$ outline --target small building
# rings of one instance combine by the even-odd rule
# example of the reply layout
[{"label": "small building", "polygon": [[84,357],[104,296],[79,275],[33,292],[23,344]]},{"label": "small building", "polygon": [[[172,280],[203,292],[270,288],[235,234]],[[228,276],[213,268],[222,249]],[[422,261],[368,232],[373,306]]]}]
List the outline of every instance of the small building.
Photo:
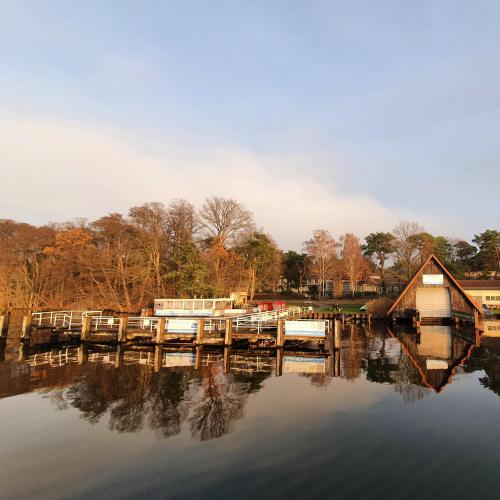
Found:
[{"label": "small building", "polygon": [[500,280],[491,280],[462,280],[458,282],[471,298],[481,307],[485,306],[490,309],[496,309],[500,310]]},{"label": "small building", "polygon": [[451,320],[453,315],[467,316],[472,319],[477,326],[478,317],[481,312],[481,308],[466,292],[435,255],[430,255],[405,287],[387,313],[395,319],[409,319],[419,315],[421,320],[439,321],[444,322]]}]

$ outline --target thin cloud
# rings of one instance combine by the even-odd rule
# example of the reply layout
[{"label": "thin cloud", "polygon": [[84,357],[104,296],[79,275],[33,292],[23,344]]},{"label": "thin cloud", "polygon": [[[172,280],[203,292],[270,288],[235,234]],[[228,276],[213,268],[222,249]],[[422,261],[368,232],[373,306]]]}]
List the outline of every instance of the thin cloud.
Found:
[{"label": "thin cloud", "polygon": [[315,167],[304,158],[292,156],[268,157],[239,148],[207,149],[202,151],[184,146],[152,150],[146,146],[147,141],[139,137],[62,120],[33,120],[10,115],[0,119],[0,147],[2,151],[2,216],[39,224],[81,217],[93,219],[113,211],[126,212],[129,207],[149,201],[161,201],[167,203],[174,198],[186,198],[198,206],[208,194],[236,198],[254,212],[257,224],[273,235],[284,248],[300,248],[302,243],[316,228],[326,228],[336,235],[349,231],[362,235],[378,230],[389,230],[402,218],[418,218],[422,223],[431,222],[432,229],[436,223],[403,211],[394,211],[369,195],[344,193],[338,188],[304,173]]}]

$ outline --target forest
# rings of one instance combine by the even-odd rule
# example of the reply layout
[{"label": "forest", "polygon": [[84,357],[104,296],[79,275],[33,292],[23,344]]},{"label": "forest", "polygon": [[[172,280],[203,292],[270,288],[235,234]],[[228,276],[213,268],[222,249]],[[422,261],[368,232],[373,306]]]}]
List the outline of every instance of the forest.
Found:
[{"label": "forest", "polygon": [[429,254],[434,253],[459,277],[490,278],[499,276],[500,230],[489,229],[475,236],[470,242],[443,236],[432,236],[418,222],[402,221],[390,232],[374,232],[361,239],[351,232],[335,237],[326,229],[315,230],[304,242],[301,251],[280,249],[272,237],[256,225],[253,214],[237,200],[213,196],[207,198],[198,209],[186,200],[175,200],[167,204],[153,202],[130,208],[127,214],[111,213],[91,222],[84,219],[36,226],[7,219],[0,219],[0,307],[66,308],[73,307],[87,307],[129,311],[136,311],[151,304],[153,298],[226,296],[233,291],[246,291],[252,300],[257,292],[293,292],[301,289],[307,277],[316,279],[318,297],[323,298],[328,280],[348,280],[352,285],[374,278],[378,279],[384,292],[387,283],[405,283]]}]

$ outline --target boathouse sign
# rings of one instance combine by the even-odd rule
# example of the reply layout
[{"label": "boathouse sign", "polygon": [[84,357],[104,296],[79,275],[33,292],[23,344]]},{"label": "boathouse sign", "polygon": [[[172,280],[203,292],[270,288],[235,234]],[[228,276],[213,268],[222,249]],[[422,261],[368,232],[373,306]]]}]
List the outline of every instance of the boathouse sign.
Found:
[{"label": "boathouse sign", "polygon": [[443,274],[423,274],[422,280],[424,285],[443,285],[444,283],[444,278]]}]

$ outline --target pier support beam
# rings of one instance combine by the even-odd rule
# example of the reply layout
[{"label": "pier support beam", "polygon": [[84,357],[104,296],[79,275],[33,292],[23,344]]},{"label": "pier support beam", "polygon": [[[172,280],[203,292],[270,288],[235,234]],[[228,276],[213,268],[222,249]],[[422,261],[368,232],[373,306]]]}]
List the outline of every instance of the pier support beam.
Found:
[{"label": "pier support beam", "polygon": [[166,319],[162,317],[163,318],[159,318],[157,325],[156,339],[156,343],[161,345],[164,341]]},{"label": "pier support beam", "polygon": [[203,345],[204,335],[205,320],[202,318],[198,320],[197,330],[196,343],[198,345]]},{"label": "pier support beam", "polygon": [[24,341],[29,341],[31,337],[32,327],[32,317],[31,315],[27,315],[23,317],[21,335],[21,339]]},{"label": "pier support beam", "polygon": [[8,335],[9,324],[10,316],[10,312],[6,312],[5,314],[0,315],[0,339],[6,339]]},{"label": "pier support beam", "polygon": [[119,343],[126,342],[127,338],[128,324],[128,316],[124,316],[119,318],[119,323],[117,340]]},{"label": "pier support beam", "polygon": [[92,318],[91,316],[85,316],[83,319],[82,323],[81,336],[81,341],[86,341],[89,339],[91,330]]},{"label": "pier support beam", "polygon": [[232,344],[233,323],[231,318],[227,318],[229,319],[226,319],[225,330],[224,345],[227,346],[231,346]]}]

